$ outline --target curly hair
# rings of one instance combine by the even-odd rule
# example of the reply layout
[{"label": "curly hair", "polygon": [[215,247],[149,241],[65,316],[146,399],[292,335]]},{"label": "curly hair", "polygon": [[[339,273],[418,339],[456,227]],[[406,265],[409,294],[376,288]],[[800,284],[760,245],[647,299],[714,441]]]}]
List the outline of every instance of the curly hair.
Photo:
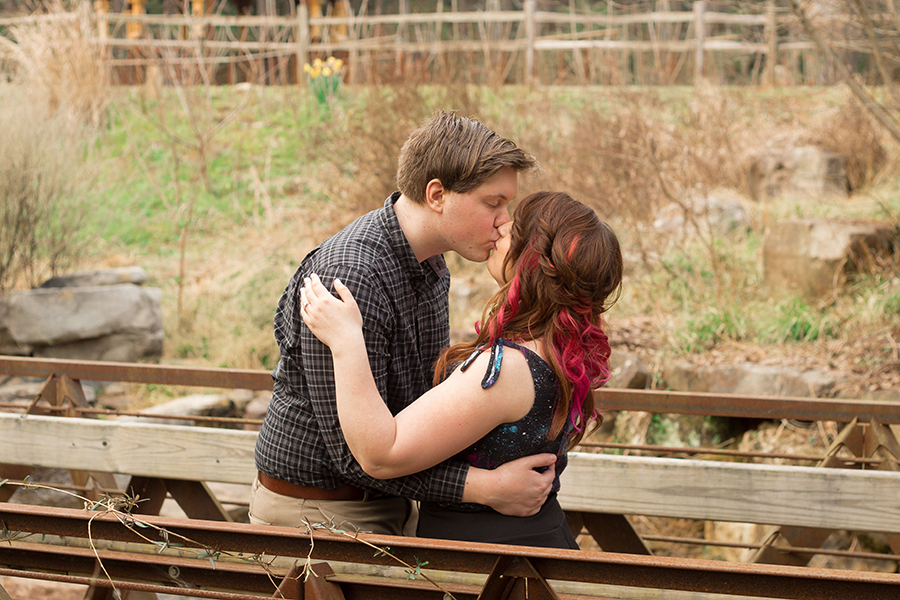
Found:
[{"label": "curly hair", "polygon": [[570,432],[569,447],[577,444],[584,435],[588,422],[597,418],[592,392],[609,380],[610,345],[601,325],[601,317],[618,298],[621,289],[623,266],[621,250],[615,233],[586,205],[561,192],[538,192],[525,198],[516,211],[511,232],[510,248],[502,267],[508,279],[486,304],[476,341],[454,345],[443,352],[436,365],[435,384],[443,379],[454,365],[468,357],[475,348],[490,346],[499,338],[515,341],[538,340],[560,384],[560,393],[549,435],[552,440],[564,429]]}]

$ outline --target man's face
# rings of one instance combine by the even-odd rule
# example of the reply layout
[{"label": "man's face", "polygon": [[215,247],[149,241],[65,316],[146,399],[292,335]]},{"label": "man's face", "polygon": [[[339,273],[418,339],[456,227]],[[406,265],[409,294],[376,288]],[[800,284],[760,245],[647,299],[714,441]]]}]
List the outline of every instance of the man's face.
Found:
[{"label": "man's face", "polygon": [[517,194],[517,173],[514,169],[506,167],[479,187],[462,194],[446,192],[444,198],[445,203],[442,223],[443,233],[453,250],[468,260],[476,262],[482,262],[487,260],[501,236],[499,228],[510,221],[508,209],[509,204]]}]

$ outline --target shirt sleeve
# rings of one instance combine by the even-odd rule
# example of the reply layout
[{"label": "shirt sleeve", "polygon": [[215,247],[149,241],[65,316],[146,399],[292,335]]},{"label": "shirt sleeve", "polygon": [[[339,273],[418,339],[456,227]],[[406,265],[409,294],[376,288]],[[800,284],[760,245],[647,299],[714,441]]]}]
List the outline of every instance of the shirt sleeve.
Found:
[{"label": "shirt sleeve", "polygon": [[[307,386],[313,410],[332,465],[337,473],[349,482],[360,487],[417,500],[444,502],[460,502],[469,466],[464,460],[450,459],[425,471],[394,479],[380,480],[367,475],[352,455],[341,430],[335,397],[335,372],[330,349],[319,341],[305,324],[300,324],[299,338]],[[388,398],[388,379],[392,358],[390,354],[392,331],[396,325],[389,302],[380,286],[368,275],[346,266],[331,266],[317,273],[326,287],[331,291],[333,279],[338,276],[351,291],[363,315],[364,333],[370,365],[379,392],[394,414],[405,406],[406,401]]]}]

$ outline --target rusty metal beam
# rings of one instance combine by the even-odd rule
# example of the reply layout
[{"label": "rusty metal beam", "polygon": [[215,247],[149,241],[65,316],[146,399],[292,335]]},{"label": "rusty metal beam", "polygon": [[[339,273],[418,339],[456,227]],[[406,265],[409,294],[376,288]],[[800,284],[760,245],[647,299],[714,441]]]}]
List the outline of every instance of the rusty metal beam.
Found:
[{"label": "rusty metal beam", "polygon": [[171,594],[176,593],[180,596],[186,596],[219,600],[260,600],[260,596],[256,594],[246,594],[195,589],[189,589],[167,586],[129,582],[112,582],[106,579],[81,576],[65,575],[31,572],[24,573],[20,570],[0,568],[0,576],[19,577],[28,576],[26,578],[104,588],[112,588],[114,584],[119,590],[133,590],[142,592]]},{"label": "rusty metal beam", "polygon": [[[216,590],[237,590],[243,592],[273,594],[276,588],[275,583],[285,575],[284,569],[270,568],[272,578],[263,569],[248,562],[244,565],[218,560],[214,565],[205,559],[178,557],[148,553],[102,550],[95,552],[91,549],[66,547],[17,541],[11,544],[0,544],[0,566],[49,573],[78,576],[89,578],[96,573],[97,556],[101,560],[106,573],[117,582],[122,580],[148,584],[187,588],[194,587]],[[99,578],[105,577],[101,571]]]},{"label": "rusty metal beam", "polygon": [[[595,399],[602,410],[627,410],[660,413],[695,414],[715,416],[772,419],[786,418],[807,421],[820,420],[846,422],[858,417],[861,422],[875,418],[883,423],[900,424],[900,405],[886,401],[806,398],[790,398],[704,393],[602,388],[594,392]],[[269,371],[258,370],[219,369],[92,361],[78,361],[0,356],[0,374],[37,377],[67,376],[73,380],[116,381],[233,389],[272,390],[272,381]]]},{"label": "rusty metal beam", "polygon": [[[417,558],[429,561],[429,569],[475,573],[491,573],[499,557],[524,557],[544,579],[709,593],[723,593],[776,598],[835,600],[850,598],[861,600],[900,597],[900,575],[893,574],[732,563],[713,561],[533,548],[387,536],[365,535],[361,539],[379,548],[388,546],[393,556],[415,565]],[[197,547],[255,555],[259,554],[303,558],[311,553],[315,559],[395,566],[395,562],[361,541],[337,533],[314,533],[314,549],[310,544],[310,536],[295,528],[254,526],[242,524],[148,517],[146,521],[169,532],[170,539],[180,536],[192,540]],[[81,537],[88,537],[88,523],[95,538],[136,543],[140,539],[112,515],[67,509],[57,509],[20,505],[0,505],[0,519],[9,530]],[[512,577],[531,577],[531,571],[510,566],[505,573]]]},{"label": "rusty metal beam", "polygon": [[644,390],[612,389],[601,388],[593,393],[599,410],[624,410],[660,413],[691,414],[713,416],[771,419],[794,419],[804,421],[827,421],[848,422],[857,417],[864,422],[877,417],[882,423],[900,424],[900,404],[887,401],[807,398],[790,398],[759,396]]},{"label": "rusty metal beam", "polygon": [[0,374],[36,377],[47,377],[53,375],[66,375],[74,380],[115,381],[137,383],[151,383],[167,385],[179,385],[231,389],[272,390],[271,374],[267,371],[231,369],[202,368],[93,361],[75,361],[56,359],[42,359],[0,356]]}]

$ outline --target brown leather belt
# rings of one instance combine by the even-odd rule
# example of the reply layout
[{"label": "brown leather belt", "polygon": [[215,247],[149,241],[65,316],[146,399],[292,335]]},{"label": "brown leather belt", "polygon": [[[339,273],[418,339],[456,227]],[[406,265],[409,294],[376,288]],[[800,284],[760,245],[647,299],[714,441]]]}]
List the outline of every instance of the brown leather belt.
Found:
[{"label": "brown leather belt", "polygon": [[299,485],[270,477],[258,471],[258,478],[261,485],[272,492],[285,496],[301,499],[326,500],[363,500],[366,494],[364,490],[350,484],[344,484],[334,489],[324,489]]}]

